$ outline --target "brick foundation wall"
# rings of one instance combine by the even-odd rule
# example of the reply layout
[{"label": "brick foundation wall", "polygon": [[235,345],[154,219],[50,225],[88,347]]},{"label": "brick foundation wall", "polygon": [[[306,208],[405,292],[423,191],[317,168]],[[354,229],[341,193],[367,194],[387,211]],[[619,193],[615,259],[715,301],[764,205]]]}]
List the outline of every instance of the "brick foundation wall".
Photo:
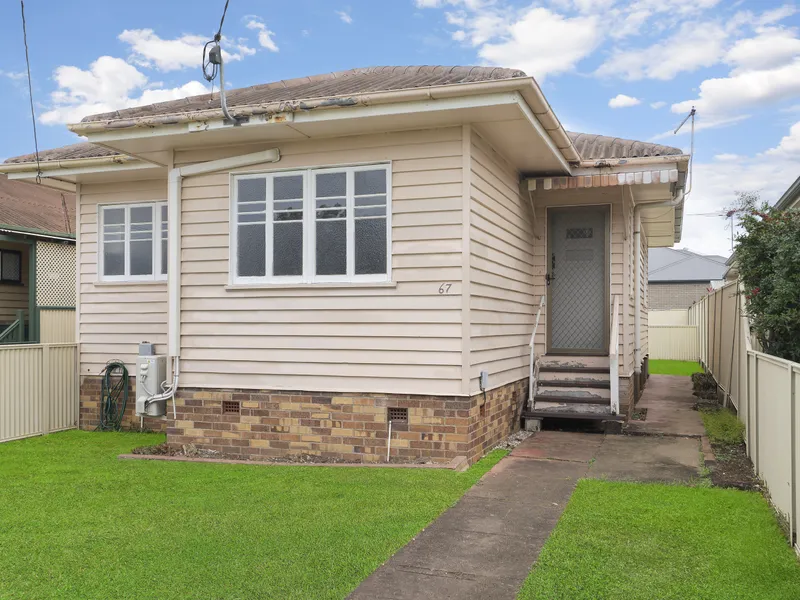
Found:
[{"label": "brick foundation wall", "polygon": [[[79,428],[86,430],[94,430],[100,423],[100,408],[102,397],[102,376],[83,376],[81,380],[80,393],[80,419]],[[122,422],[122,428],[126,430],[140,430],[140,418],[135,415],[135,396],[136,378],[131,375],[128,382],[128,400]],[[144,430],[163,432],[167,430],[168,420],[163,418],[151,418],[145,417],[143,426]],[[168,411],[172,409],[168,403]]]},{"label": "brick foundation wall", "polygon": [[[238,458],[275,457],[309,454],[330,458],[369,462],[385,462],[388,435],[387,407],[408,408],[408,424],[393,423],[391,455],[401,461],[426,458],[445,463],[457,456],[466,456],[471,463],[477,460],[502,439],[519,428],[519,417],[527,387],[526,379],[487,392],[485,404],[483,393],[470,398],[394,395],[188,389],[179,390],[177,405],[178,419],[167,431],[169,444],[193,443],[200,448],[214,449]],[[223,414],[223,402],[238,403],[240,414]]]},{"label": "brick foundation wall", "polygon": [[700,283],[672,283],[668,284],[650,283],[648,293],[648,310],[686,309],[690,308],[693,304],[707,295],[710,282]]},{"label": "brick foundation wall", "polygon": [[632,377],[627,378],[623,377],[620,377],[619,382],[620,404],[620,414],[626,415],[625,416],[628,420],[633,412],[636,400],[635,395],[634,378]]}]

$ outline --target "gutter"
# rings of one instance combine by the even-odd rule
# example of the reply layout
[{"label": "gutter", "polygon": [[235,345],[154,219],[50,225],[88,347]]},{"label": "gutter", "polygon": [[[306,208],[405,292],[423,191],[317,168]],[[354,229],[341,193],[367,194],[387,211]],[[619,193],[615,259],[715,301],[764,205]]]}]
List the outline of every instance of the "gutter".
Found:
[{"label": "gutter", "polygon": [[[500,92],[520,92],[533,113],[568,163],[577,164],[581,159],[571,140],[556,116],[533,78],[526,77],[473,83],[453,84],[420,88],[359,94],[350,96],[336,96],[304,100],[297,100],[238,106],[232,109],[235,117],[241,118],[347,107],[369,106],[402,102],[424,101]],[[68,125],[69,130],[85,136],[95,133],[138,128],[149,128],[225,118],[220,108],[213,108],[184,113],[147,116],[121,120],[112,119],[84,122]]]},{"label": "gutter", "polygon": [[[63,169],[70,169],[78,167],[93,167],[115,165],[138,161],[139,159],[123,154],[118,155],[92,158],[83,158],[75,159],[46,161],[40,160],[39,167],[42,172]],[[0,164],[0,172],[5,173],[28,172],[32,170],[36,170],[36,163],[33,161],[22,163],[4,163]]]}]

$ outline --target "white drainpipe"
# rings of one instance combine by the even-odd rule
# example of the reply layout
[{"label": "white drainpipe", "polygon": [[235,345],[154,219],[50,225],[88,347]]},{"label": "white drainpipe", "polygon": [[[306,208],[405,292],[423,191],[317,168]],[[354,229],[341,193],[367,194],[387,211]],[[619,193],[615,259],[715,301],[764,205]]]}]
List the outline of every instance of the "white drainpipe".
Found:
[{"label": "white drainpipe", "polygon": [[642,260],[641,249],[641,208],[676,207],[686,198],[684,192],[680,191],[675,198],[669,201],[656,203],[637,204],[634,209],[634,224],[635,266],[634,280],[635,292],[634,331],[635,340],[634,359],[635,374],[640,376],[642,369],[641,326],[641,264]]},{"label": "white drainpipe", "polygon": [[248,166],[255,164],[278,162],[281,157],[278,148],[265,151],[200,163],[178,168],[169,168],[168,181],[168,352],[173,361],[173,380],[163,393],[148,398],[148,402],[173,399],[173,418],[176,419],[175,395],[177,391],[180,371],[180,296],[181,262],[180,258],[181,246],[181,213],[180,204],[182,179],[186,176],[191,176]]}]

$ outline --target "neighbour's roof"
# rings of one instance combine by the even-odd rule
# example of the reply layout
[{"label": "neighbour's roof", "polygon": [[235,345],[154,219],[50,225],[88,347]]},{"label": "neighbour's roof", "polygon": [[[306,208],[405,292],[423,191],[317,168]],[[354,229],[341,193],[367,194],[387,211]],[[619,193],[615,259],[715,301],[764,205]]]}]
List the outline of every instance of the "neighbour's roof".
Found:
[{"label": "neighbour's roof", "polygon": [[67,193],[63,193],[41,185],[7,179],[6,175],[0,175],[0,230],[29,231],[44,232],[62,235],[75,235],[75,195]]},{"label": "neighbour's roof", "polygon": [[775,205],[776,209],[783,210],[800,206],[800,176],[795,181],[784,193]]},{"label": "neighbour's roof", "polygon": [[715,255],[701,255],[685,249],[665,248],[651,248],[648,257],[649,274],[648,279],[650,283],[691,282],[709,282],[723,279],[726,271],[726,257]]},{"label": "neighbour's roof", "polygon": [[673,147],[652,143],[599,135],[571,132],[567,132],[580,156],[584,160],[622,159],[657,156],[680,155],[685,154],[681,149]]},{"label": "neighbour's roof", "polygon": [[[342,71],[275,82],[226,91],[227,106],[232,109],[247,106],[287,103],[286,110],[303,110],[303,102],[330,98],[333,104],[336,97],[343,102],[351,95],[483,82],[528,77],[522,70],[493,67],[456,66],[381,66]],[[583,133],[568,133],[583,161],[684,154],[680,149],[651,143]],[[88,116],[81,123],[126,121],[151,117],[188,114],[220,108],[219,94],[207,94]],[[40,161],[66,160],[112,156],[120,154],[87,142],[40,152]],[[34,163],[35,155],[29,154],[8,159],[6,163]]]}]

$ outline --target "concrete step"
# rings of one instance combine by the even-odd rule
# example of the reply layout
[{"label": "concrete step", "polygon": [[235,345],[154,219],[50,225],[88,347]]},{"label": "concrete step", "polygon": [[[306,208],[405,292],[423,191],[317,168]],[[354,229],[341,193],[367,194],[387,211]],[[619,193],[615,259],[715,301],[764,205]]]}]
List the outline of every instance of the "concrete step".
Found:
[{"label": "concrete step", "polygon": [[608,370],[599,370],[595,372],[589,370],[577,369],[560,369],[556,371],[551,369],[540,369],[537,381],[543,382],[554,381],[575,381],[582,382],[587,381],[610,382],[610,375]]},{"label": "concrete step", "polygon": [[551,403],[562,404],[592,404],[608,406],[610,405],[610,398],[587,396],[561,395],[553,394],[547,394],[545,395],[537,395],[533,397],[537,406],[544,403],[553,404]]},{"label": "concrete step", "polygon": [[522,415],[523,419],[541,419],[552,418],[615,421],[624,422],[625,418],[623,415],[612,415],[610,408],[605,406],[572,404],[568,405],[538,406],[538,402],[533,410],[529,410],[523,411]]},{"label": "concrete step", "polygon": [[560,368],[573,368],[582,369],[586,368],[595,369],[603,368],[609,370],[609,360],[608,356],[594,356],[552,355],[548,354],[540,357],[539,361],[540,369],[553,367]]},{"label": "concrete step", "polygon": [[567,382],[539,381],[535,391],[535,397],[552,395],[559,396],[566,396],[579,398],[583,397],[590,398],[600,398],[610,402],[610,382],[575,382],[573,381]]}]

